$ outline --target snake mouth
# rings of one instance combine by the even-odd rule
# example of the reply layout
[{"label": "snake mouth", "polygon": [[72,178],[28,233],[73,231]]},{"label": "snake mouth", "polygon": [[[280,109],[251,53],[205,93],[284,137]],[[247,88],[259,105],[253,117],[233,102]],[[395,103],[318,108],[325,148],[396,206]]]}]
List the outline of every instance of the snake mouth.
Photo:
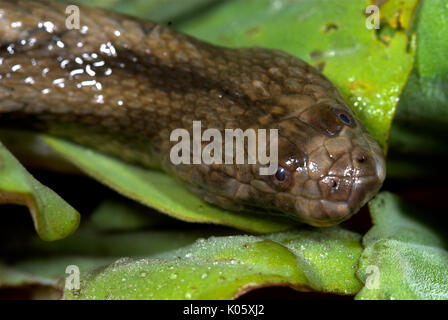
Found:
[{"label": "snake mouth", "polygon": [[349,219],[355,214],[378,192],[382,185],[384,178],[384,168],[381,163],[377,165],[377,172],[375,175],[359,177],[353,177],[350,179],[345,179],[347,184],[337,183],[343,186],[341,190],[331,189],[336,178],[331,176],[332,181],[326,181],[324,186],[328,186],[328,194],[324,194],[324,197],[320,199],[305,199],[301,197],[296,200],[295,205],[295,209],[300,219],[306,223],[316,227],[326,227],[335,225]]},{"label": "snake mouth", "polygon": [[329,227],[337,225],[347,220],[352,217],[355,213],[354,211],[352,214],[347,215],[344,217],[335,218],[322,220],[314,219],[309,219],[305,221],[308,224],[315,227]]},{"label": "snake mouth", "polygon": [[[314,200],[308,200],[298,199],[296,202],[296,211],[300,216],[297,218],[310,225],[317,227],[323,227],[336,225],[350,218],[356,211],[352,210],[347,201]],[[304,210],[305,206],[309,210]]]}]

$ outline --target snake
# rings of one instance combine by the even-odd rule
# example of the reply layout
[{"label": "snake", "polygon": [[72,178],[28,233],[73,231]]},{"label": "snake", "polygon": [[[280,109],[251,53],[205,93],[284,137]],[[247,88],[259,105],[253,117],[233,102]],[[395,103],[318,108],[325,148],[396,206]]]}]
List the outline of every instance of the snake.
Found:
[{"label": "snake", "polygon": [[[34,130],[59,137],[144,168],[164,171],[205,201],[228,210],[283,216],[317,227],[336,225],[350,218],[379,191],[385,178],[385,159],[382,149],[348,105],[335,85],[315,68],[302,60],[281,50],[256,47],[229,48],[205,42],[161,24],[97,8],[79,6],[79,24],[77,28],[68,27],[66,5],[44,1],[0,0],[0,122],[2,126]],[[169,136],[178,127],[192,132],[192,121],[200,121],[203,129],[212,128],[222,132],[227,129],[276,129],[278,133],[278,156],[274,174],[260,175],[260,163],[173,164],[169,155],[174,143]]]}]

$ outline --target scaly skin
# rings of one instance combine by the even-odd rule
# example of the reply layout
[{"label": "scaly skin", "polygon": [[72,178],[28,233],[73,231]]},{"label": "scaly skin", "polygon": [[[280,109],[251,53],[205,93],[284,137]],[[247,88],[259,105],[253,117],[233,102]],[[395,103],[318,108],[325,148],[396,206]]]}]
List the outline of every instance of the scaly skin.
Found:
[{"label": "scaly skin", "polygon": [[[81,30],[66,29],[65,6],[40,1],[0,0],[0,119],[2,123],[19,127],[27,126],[62,137],[143,166],[161,169],[173,175],[204,199],[226,208],[283,214],[316,226],[334,225],[348,218],[377,193],[385,177],[385,164],[381,148],[367,133],[331,82],[308,64],[281,51],[258,48],[229,49],[208,44],[155,23],[144,21],[103,10],[80,7]],[[174,144],[169,138],[172,129],[184,128],[192,132],[192,120],[201,120],[203,129],[214,128],[219,130],[239,128],[243,130],[250,128],[279,129],[279,163],[285,175],[259,176],[259,165],[173,165],[169,159],[170,149]]]}]

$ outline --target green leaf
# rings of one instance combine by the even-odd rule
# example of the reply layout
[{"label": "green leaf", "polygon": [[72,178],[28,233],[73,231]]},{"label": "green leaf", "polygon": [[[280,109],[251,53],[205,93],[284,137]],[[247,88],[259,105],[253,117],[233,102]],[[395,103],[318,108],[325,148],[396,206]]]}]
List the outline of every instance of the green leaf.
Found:
[{"label": "green leaf", "polygon": [[81,228],[72,236],[66,239],[50,243],[44,243],[38,239],[34,239],[26,246],[34,252],[40,253],[38,255],[59,256],[69,255],[76,256],[107,257],[113,257],[117,259],[124,256],[140,257],[145,256],[152,255],[180,248],[191,244],[199,238],[208,237],[214,234],[230,234],[222,231],[211,228],[199,230],[189,230],[169,229],[138,231],[122,233],[112,233],[98,232],[85,228]]},{"label": "green leaf", "polygon": [[43,276],[38,276],[28,273],[24,271],[9,267],[0,263],[0,288],[5,287],[17,287],[31,285],[52,286],[56,285],[56,281]]},{"label": "green leaf", "polygon": [[266,236],[266,238],[276,241],[287,247],[296,255],[300,269],[305,273],[310,287],[314,290],[342,294],[352,294],[357,292],[360,288],[359,280],[353,276],[357,268],[358,261],[360,254],[359,239],[359,235],[341,228],[337,227],[326,229],[302,230],[298,232],[292,232],[278,233]]},{"label": "green leaf", "polygon": [[445,38],[448,32],[448,8],[445,0],[434,0],[432,1],[421,1],[421,3],[413,29],[417,32],[417,41],[416,62],[410,80],[403,93],[399,106],[397,114],[397,121],[407,123],[411,123],[421,128],[431,130],[438,130],[446,132],[446,128],[448,124],[448,93],[446,89],[448,82],[448,61],[446,57],[448,50],[448,43]]},{"label": "green leaf", "polygon": [[109,233],[91,229],[85,226],[77,230],[75,234],[63,240],[52,242],[45,242],[35,236],[31,238],[25,237],[16,240],[16,243],[4,245],[6,255],[12,253],[18,260],[7,266],[0,264],[0,286],[19,287],[31,285],[42,286],[50,285],[61,291],[64,285],[63,279],[67,266],[74,265],[78,267],[81,272],[86,272],[100,267],[104,267],[123,256],[140,257],[161,253],[190,245],[198,239],[211,236],[213,234],[230,234],[223,231],[210,228],[203,230],[195,230],[167,229],[120,233]]},{"label": "green leaf", "polygon": [[[395,29],[396,25],[382,26],[391,32],[387,37],[378,38],[377,33],[366,28],[366,17],[363,13],[371,2],[367,0],[305,0],[299,1],[279,0],[274,2],[267,0],[229,1],[201,18],[196,18],[180,26],[181,30],[210,42],[233,47],[246,46],[260,46],[281,49],[297,56],[321,69],[341,91],[358,116],[364,123],[373,137],[386,149],[389,132],[398,99],[412,69],[414,53],[412,42],[403,30]],[[403,2],[399,0],[390,0],[386,9],[387,17],[403,14],[402,21],[408,21],[417,4],[415,0]]]},{"label": "green leaf", "polygon": [[[448,47],[447,35],[448,31],[448,8],[445,0],[436,0],[432,1],[421,1],[412,30],[417,33],[417,41],[416,60],[411,76],[401,96],[391,133],[391,156],[398,161],[402,159],[414,165],[424,166],[429,174],[439,176],[444,169],[448,154],[446,143],[448,136],[448,89],[448,61],[447,57]],[[407,170],[406,175],[414,176],[414,170]],[[395,175],[395,170],[387,170],[391,173]]]},{"label": "green leaf", "polygon": [[19,204],[28,206],[33,219],[35,228],[40,237],[45,240],[50,241],[61,239],[66,237],[77,229],[80,219],[80,214],[49,188],[43,185],[31,176],[26,170],[11,154],[0,142],[0,204],[5,203]]},{"label": "green leaf", "polygon": [[448,241],[433,228],[422,222],[422,217],[428,213],[418,211],[412,206],[391,193],[383,192],[369,203],[374,226],[365,236],[363,240],[364,250],[361,257],[358,275],[366,285],[355,298],[359,299],[448,299],[448,250]]},{"label": "green leaf", "polygon": [[178,219],[189,222],[212,223],[226,225],[250,232],[265,233],[281,231],[291,229],[295,223],[289,220],[262,215],[230,212],[207,203],[188,191],[184,186],[166,174],[156,171],[148,170],[135,166],[64,140],[47,136],[43,139],[58,153],[77,166],[88,175],[101,182],[125,196]]},{"label": "green leaf", "polygon": [[168,217],[148,208],[131,201],[121,201],[108,199],[104,201],[97,207],[89,218],[88,226],[97,230],[108,231],[132,230],[153,227],[159,227],[173,224],[173,220]]},{"label": "green leaf", "polygon": [[[76,265],[81,270],[89,270],[108,265],[116,259],[109,257],[96,257],[69,255],[60,255],[62,256],[26,259],[18,262],[8,267],[7,270],[12,274],[20,275],[24,277],[23,279],[30,279],[35,281],[17,281],[13,282],[9,280],[6,284],[10,287],[14,287],[17,288],[22,286],[31,284],[43,286],[44,285],[52,285],[53,287],[61,292],[64,285],[64,281],[62,281],[68,266]],[[10,275],[7,273],[2,275],[6,277]],[[0,269],[0,275],[3,270]]]},{"label": "green leaf", "polygon": [[381,6],[380,15],[381,13],[381,19],[389,24],[393,29],[402,28],[407,30],[411,27],[411,23],[418,4],[419,0],[386,0]]},{"label": "green leaf", "polygon": [[65,291],[65,299],[227,299],[234,298],[254,288],[276,285],[287,285],[296,289],[305,291],[314,290],[344,294],[355,294],[362,286],[355,276],[357,262],[361,252],[360,235],[337,227],[323,229],[299,230],[265,236],[241,236],[213,237],[196,241],[193,245],[169,252],[165,252],[145,259],[122,258],[106,268],[82,274],[81,289],[77,291]]}]

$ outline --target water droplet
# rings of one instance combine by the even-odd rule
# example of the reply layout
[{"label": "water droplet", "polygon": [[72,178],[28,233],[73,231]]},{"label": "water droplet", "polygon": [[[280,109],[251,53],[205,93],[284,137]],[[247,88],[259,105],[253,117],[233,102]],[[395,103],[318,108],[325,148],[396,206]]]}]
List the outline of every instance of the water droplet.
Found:
[{"label": "water droplet", "polygon": [[169,278],[172,280],[176,279],[178,276],[178,275],[174,273],[175,274],[171,274]]}]

